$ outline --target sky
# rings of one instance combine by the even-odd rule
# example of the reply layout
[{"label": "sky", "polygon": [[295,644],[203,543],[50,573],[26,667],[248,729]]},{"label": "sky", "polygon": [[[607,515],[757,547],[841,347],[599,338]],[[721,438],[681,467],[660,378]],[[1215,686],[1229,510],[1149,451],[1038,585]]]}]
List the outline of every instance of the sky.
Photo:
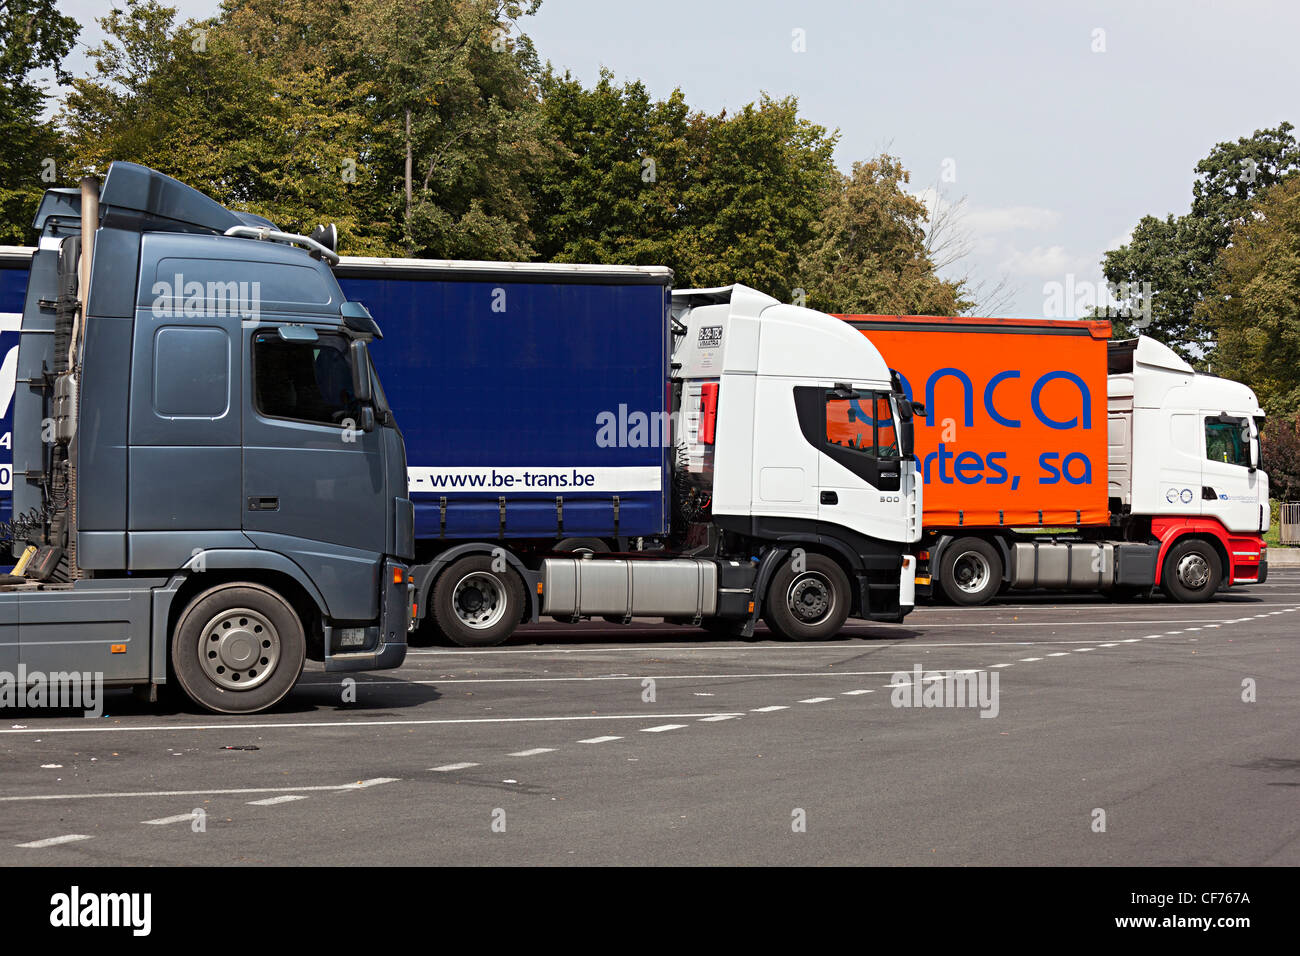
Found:
[{"label": "sky", "polygon": [[[1300,4],[1285,0],[1198,0],[913,2],[880,0],[544,0],[539,12],[521,23],[544,59],[591,85],[605,66],[621,80],[641,79],[656,98],[681,88],[690,107],[711,112],[738,109],[763,94],[798,97],[801,115],[840,133],[835,157],[842,171],[885,150],[899,157],[912,174],[910,189],[934,205],[963,201],[956,214],[970,253],[947,270],[982,283],[984,298],[1003,279],[1007,294],[996,298],[997,315],[1049,315],[1063,288],[1100,282],[1103,251],[1121,245],[1141,216],[1185,213],[1190,205],[1194,165],[1216,145],[1286,121],[1300,124],[1300,60],[1294,49],[1300,30]],[[102,34],[92,20],[110,5],[103,0],[61,0],[60,8],[83,23],[82,43],[92,46]],[[173,0],[183,18],[213,16],[218,0]],[[76,73],[84,69],[84,57],[74,56],[67,65]]]}]

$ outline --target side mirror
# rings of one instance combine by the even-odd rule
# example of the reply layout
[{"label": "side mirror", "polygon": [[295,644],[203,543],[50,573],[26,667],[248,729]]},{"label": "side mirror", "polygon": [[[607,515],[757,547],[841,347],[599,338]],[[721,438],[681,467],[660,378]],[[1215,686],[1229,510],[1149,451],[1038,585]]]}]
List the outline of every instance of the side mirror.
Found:
[{"label": "side mirror", "polygon": [[[371,382],[370,362],[368,356],[368,349],[366,343],[360,340],[353,340],[349,347],[351,364],[353,391],[356,400],[363,406],[370,407],[373,401],[373,394]],[[371,428],[373,428],[373,412],[371,418]]]},{"label": "side mirror", "polygon": [[915,415],[925,416],[928,412],[924,403],[917,401],[912,401],[911,406],[912,410]]},{"label": "side mirror", "polygon": [[360,410],[360,428],[362,432],[367,433],[373,432],[376,427],[376,417],[373,407],[368,405],[363,405]]},{"label": "side mirror", "polygon": [[904,461],[914,459],[914,418],[900,418],[898,425],[899,452],[900,458]]}]

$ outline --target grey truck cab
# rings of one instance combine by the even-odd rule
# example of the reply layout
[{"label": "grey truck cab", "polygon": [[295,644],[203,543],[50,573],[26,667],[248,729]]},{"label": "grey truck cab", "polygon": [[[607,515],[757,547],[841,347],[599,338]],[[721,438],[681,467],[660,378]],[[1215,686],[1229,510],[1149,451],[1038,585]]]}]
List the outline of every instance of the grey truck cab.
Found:
[{"label": "grey truck cab", "polygon": [[166,175],[118,161],[102,182],[47,193],[36,218],[42,240],[33,260],[23,313],[14,406],[13,551],[19,563],[0,587],[0,671],[94,672],[109,686],[139,686],[151,694],[172,679],[198,704],[219,712],[248,713],[272,706],[292,688],[309,657],[332,672],[397,667],[404,659],[411,609],[408,565],[415,549],[403,441],[367,353],[381,331],[362,305],[345,300],[328,264],[338,256],[316,239],[282,233],[264,219],[232,211]]}]

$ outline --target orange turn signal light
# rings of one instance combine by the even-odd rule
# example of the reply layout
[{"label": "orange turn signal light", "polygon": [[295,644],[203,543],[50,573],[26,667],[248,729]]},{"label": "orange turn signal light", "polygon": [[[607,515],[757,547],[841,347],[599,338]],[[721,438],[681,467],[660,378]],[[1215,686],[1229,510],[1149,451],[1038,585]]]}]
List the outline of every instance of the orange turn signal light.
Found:
[{"label": "orange turn signal light", "polygon": [[394,567],[393,572],[393,584],[402,584],[404,579],[403,569],[399,567]]},{"label": "orange turn signal light", "polygon": [[113,654],[122,654],[126,653],[127,648],[125,644],[112,644],[109,651]]}]

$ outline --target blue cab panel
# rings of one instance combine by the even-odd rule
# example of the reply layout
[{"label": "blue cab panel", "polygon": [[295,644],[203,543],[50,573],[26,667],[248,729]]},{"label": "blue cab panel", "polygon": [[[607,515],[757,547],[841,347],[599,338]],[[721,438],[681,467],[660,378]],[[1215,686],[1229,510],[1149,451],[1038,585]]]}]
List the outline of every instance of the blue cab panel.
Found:
[{"label": "blue cab panel", "polygon": [[431,262],[345,259],[334,269],[347,298],[365,303],[384,333],[383,347],[372,350],[372,358],[406,444],[417,540],[649,536],[668,531],[670,437],[668,433],[670,337],[668,313],[671,271],[655,268]]}]

